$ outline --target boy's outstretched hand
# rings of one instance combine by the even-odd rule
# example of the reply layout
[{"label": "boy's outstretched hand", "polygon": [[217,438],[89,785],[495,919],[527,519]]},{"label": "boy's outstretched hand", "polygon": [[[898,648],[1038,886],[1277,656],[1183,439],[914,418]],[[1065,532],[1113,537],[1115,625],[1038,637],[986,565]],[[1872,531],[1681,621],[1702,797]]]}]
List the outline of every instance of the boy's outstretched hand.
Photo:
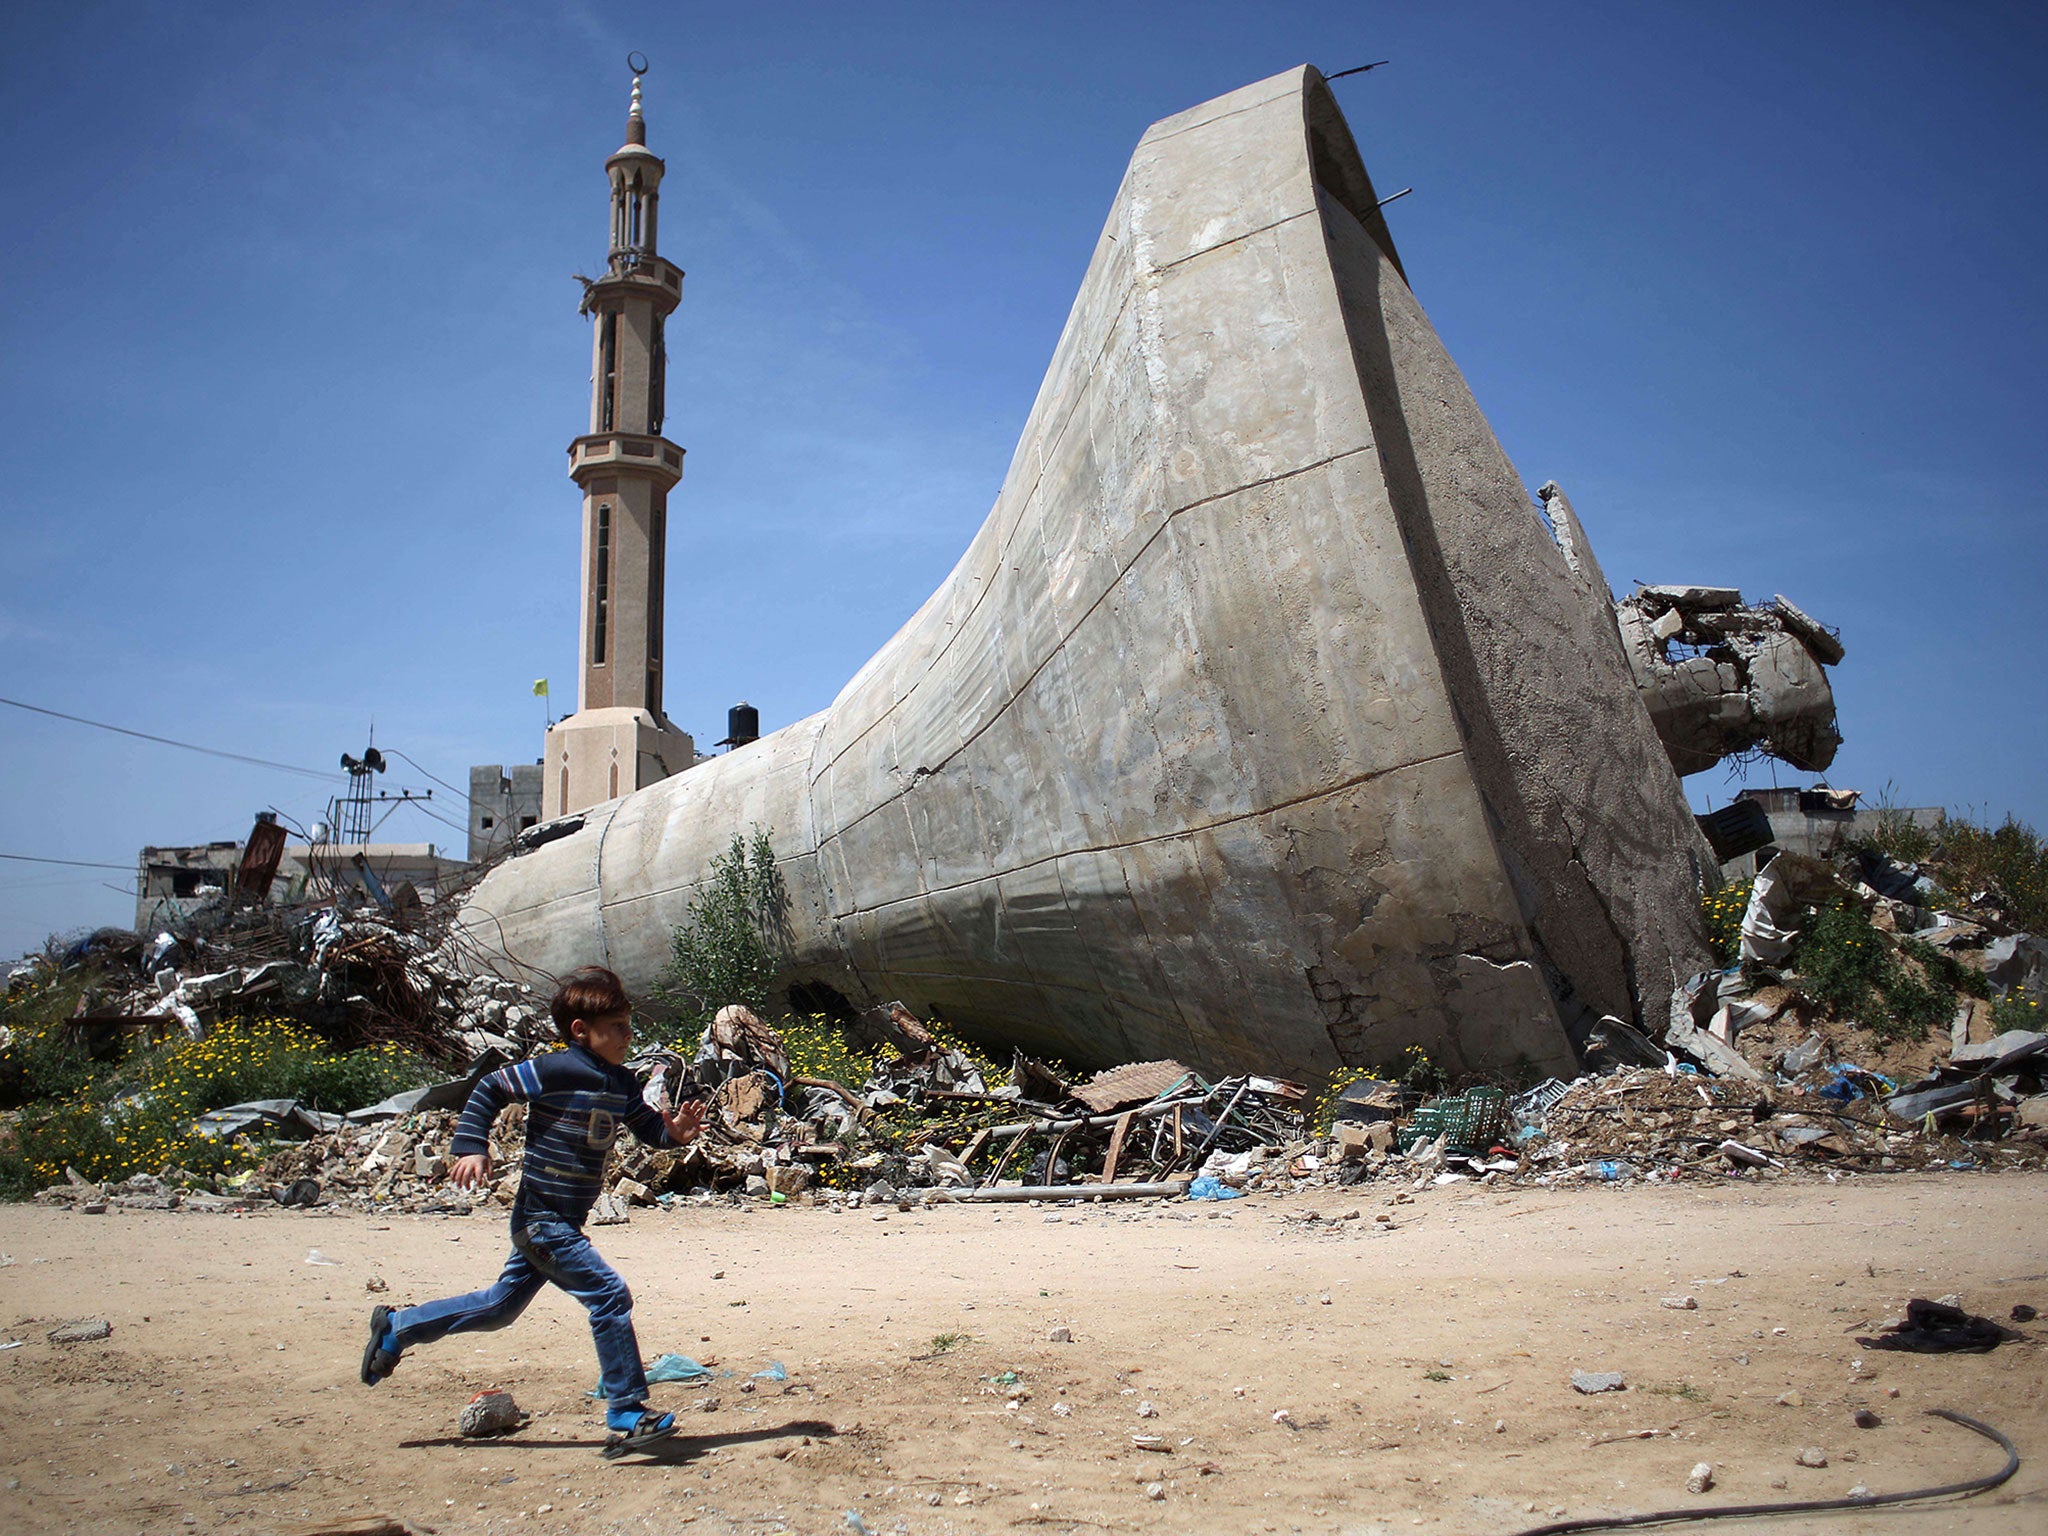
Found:
[{"label": "boy's outstretched hand", "polygon": [[698,1099],[681,1102],[673,1111],[662,1111],[661,1117],[670,1137],[679,1145],[686,1145],[699,1135],[706,1112],[706,1101]]},{"label": "boy's outstretched hand", "polygon": [[450,1167],[450,1178],[456,1187],[465,1189],[480,1187],[488,1183],[490,1175],[490,1160],[488,1154],[473,1154],[457,1158]]}]

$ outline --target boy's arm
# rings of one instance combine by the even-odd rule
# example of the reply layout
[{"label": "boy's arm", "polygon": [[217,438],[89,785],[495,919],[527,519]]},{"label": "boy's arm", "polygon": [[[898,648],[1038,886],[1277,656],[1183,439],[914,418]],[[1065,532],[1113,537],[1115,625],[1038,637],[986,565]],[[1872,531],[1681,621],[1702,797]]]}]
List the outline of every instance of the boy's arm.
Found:
[{"label": "boy's arm", "polygon": [[539,1091],[538,1077],[531,1061],[522,1061],[484,1076],[475,1085],[459,1118],[450,1149],[452,1158],[479,1156],[487,1158],[489,1153],[489,1132],[499,1113],[513,1100],[525,1101]]},{"label": "boy's arm", "polygon": [[636,1098],[624,1114],[624,1124],[643,1143],[658,1148],[674,1148],[683,1144],[670,1135],[661,1116],[642,1099]]}]

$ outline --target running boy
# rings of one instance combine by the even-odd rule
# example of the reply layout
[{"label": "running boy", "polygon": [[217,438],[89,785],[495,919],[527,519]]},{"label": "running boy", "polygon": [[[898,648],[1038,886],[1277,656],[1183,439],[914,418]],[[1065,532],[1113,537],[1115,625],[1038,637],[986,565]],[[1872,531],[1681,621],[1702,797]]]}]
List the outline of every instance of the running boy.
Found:
[{"label": "running boy", "polygon": [[581,1230],[599,1195],[608,1154],[622,1126],[650,1145],[676,1148],[696,1138],[704,1112],[700,1101],[658,1114],[643,1101],[636,1079],[623,1066],[632,1038],[629,1001],[619,978],[607,968],[585,967],[568,975],[550,1003],[554,1022],[568,1049],[519,1062],[481,1078],[467,1102],[452,1142],[452,1180],[463,1189],[487,1185],[490,1177],[488,1134],[499,1112],[515,1099],[529,1105],[522,1176],[511,1214],[512,1252],[496,1282],[483,1290],[407,1308],[373,1307],[360,1378],[371,1386],[392,1373],[406,1350],[454,1332],[501,1329],[518,1317],[545,1282],[557,1285],[589,1308],[610,1432],[602,1454],[614,1458],[676,1433],[674,1418],[646,1408],[647,1383],[632,1320],[630,1290]]}]

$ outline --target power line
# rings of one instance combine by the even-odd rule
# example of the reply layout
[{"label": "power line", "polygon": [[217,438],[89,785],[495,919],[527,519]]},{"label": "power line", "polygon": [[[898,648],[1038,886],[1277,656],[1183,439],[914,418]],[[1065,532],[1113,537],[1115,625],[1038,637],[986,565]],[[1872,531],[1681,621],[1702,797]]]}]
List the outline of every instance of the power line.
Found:
[{"label": "power line", "polygon": [[389,755],[401,759],[438,785],[454,794],[461,795],[466,802],[469,797],[468,792],[441,779],[402,751],[389,748]]},{"label": "power line", "polygon": [[152,742],[208,755],[320,779],[330,779],[337,776],[330,771],[311,769],[180,741],[70,714],[6,698],[0,698],[0,704]]},{"label": "power line", "polygon": [[132,864],[115,864],[6,853],[0,853],[0,859],[94,869],[117,870],[131,874],[136,867]]}]

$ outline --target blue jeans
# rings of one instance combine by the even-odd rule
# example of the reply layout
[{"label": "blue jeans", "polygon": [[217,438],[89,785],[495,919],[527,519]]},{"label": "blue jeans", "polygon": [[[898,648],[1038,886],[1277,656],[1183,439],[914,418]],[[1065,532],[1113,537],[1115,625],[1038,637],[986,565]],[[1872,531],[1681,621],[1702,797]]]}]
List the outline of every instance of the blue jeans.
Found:
[{"label": "blue jeans", "polygon": [[630,1408],[645,1401],[647,1382],[631,1317],[632,1296],[625,1282],[605,1261],[581,1229],[555,1216],[536,1216],[513,1226],[513,1251],[496,1282],[485,1289],[394,1311],[389,1321],[395,1351],[435,1341],[450,1333],[499,1330],[517,1319],[545,1283],[553,1283],[587,1307],[601,1371],[600,1390],[611,1408]]}]

